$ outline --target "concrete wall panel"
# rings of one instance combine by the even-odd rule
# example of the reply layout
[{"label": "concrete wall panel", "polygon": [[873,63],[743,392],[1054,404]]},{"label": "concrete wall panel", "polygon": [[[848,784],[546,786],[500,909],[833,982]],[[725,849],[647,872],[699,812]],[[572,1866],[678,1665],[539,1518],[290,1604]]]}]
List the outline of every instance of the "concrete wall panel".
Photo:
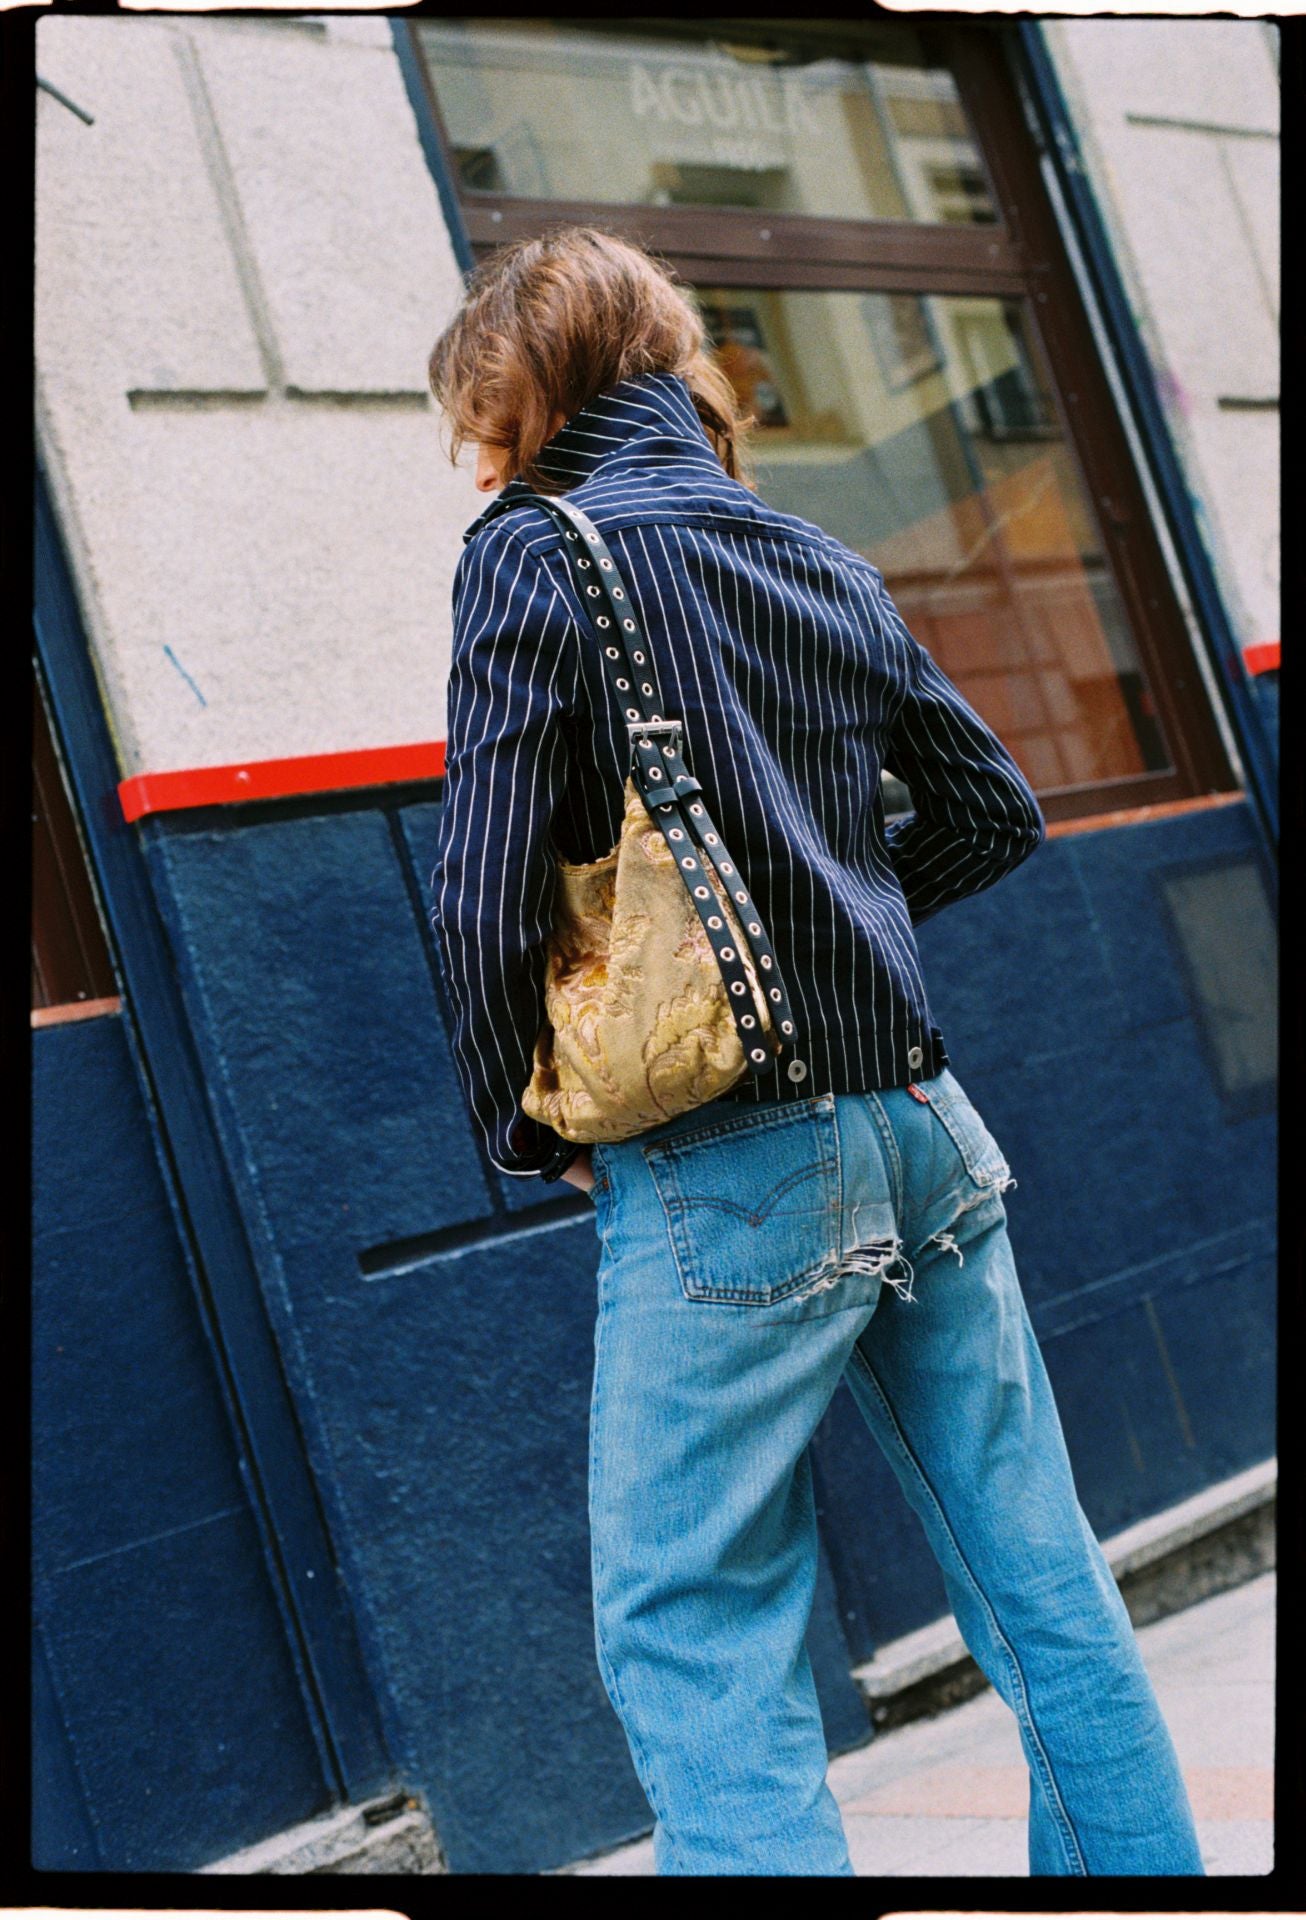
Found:
[{"label": "concrete wall panel", "polygon": [[1043,26],[1070,108],[1088,171],[1199,513],[1199,522],[1241,646],[1279,638],[1279,620],[1265,582],[1277,572],[1279,468],[1264,415],[1247,401],[1274,410],[1279,390],[1279,85],[1273,47],[1261,20],[1051,19]]},{"label": "concrete wall panel", "polygon": [[1258,139],[1223,142],[1223,156],[1254,253],[1266,302],[1277,323],[1280,308],[1281,256],[1280,152],[1277,139],[1273,142]]},{"label": "concrete wall panel", "polygon": [[148,20],[55,16],[37,22],[37,70],[95,118],[89,127],[48,94],[38,92],[36,228],[37,244],[36,327],[43,378],[51,404],[125,418],[130,389],[260,394],[266,385],[259,349],[204,158],[178,47],[184,44],[170,25]]},{"label": "concrete wall panel", "polygon": [[1053,21],[1057,39],[1069,55],[1090,94],[1111,119],[1125,114],[1163,114],[1209,124],[1251,129],[1277,135],[1279,124],[1273,58],[1259,22],[1199,19],[1187,21],[1164,17],[1132,20],[1109,17]]},{"label": "concrete wall panel", "polygon": [[1238,501],[1238,583],[1246,626],[1245,642],[1281,639],[1282,609],[1280,599],[1281,559],[1280,501],[1277,484],[1280,456],[1280,420],[1277,408],[1264,411],[1201,410],[1190,424],[1203,476],[1208,476],[1211,490],[1220,501]]},{"label": "concrete wall panel", "polygon": [[455,298],[457,277],[442,218],[393,50],[269,33],[257,19],[198,37],[197,47],[289,385],[307,391],[426,395],[425,363],[436,332],[435,318]]},{"label": "concrete wall panel", "polygon": [[1151,124],[1123,126],[1114,138],[1112,176],[1121,214],[1126,222],[1144,293],[1169,359],[1194,399],[1208,403],[1221,395],[1245,395],[1259,389],[1274,397],[1277,383],[1261,384],[1276,364],[1278,345],[1274,314],[1259,293],[1259,256],[1225,163],[1226,145],[1202,132]]},{"label": "concrete wall panel", "polygon": [[462,285],[392,48],[287,22],[56,18],[39,23],[40,69],[96,117],[89,128],[46,93],[39,96],[36,350],[40,444],[70,548],[123,774],[436,740],[443,736],[452,578],[464,528],[481,506],[467,472],[449,467],[425,384],[425,358]]},{"label": "concrete wall panel", "polygon": [[[287,404],[255,413],[205,407],[133,416],[113,491],[92,523],[110,552],[101,579],[120,709],[134,740],[130,771],[196,766],[439,739],[444,733],[452,577],[459,547],[457,514],[441,513],[449,488],[426,412],[387,413],[339,406],[316,411]],[[99,455],[86,448],[81,475]],[[115,524],[131,535],[112,539]]]}]

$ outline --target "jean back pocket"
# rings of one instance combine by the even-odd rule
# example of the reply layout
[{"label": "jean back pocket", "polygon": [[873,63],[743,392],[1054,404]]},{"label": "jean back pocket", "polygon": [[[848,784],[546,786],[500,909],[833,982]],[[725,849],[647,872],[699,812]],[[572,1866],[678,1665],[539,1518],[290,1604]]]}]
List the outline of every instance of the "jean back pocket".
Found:
[{"label": "jean back pocket", "polygon": [[931,1080],[915,1083],[919,1094],[926,1099],[955,1146],[971,1182],[978,1188],[1002,1187],[1010,1178],[1010,1168],[1001,1149],[950,1069],[945,1068]]},{"label": "jean back pocket", "polygon": [[834,1095],[829,1093],[712,1121],[641,1149],[663,1211],[683,1293],[688,1299],[761,1306],[784,1300],[836,1261],[840,1251],[841,1185],[838,1129]]}]

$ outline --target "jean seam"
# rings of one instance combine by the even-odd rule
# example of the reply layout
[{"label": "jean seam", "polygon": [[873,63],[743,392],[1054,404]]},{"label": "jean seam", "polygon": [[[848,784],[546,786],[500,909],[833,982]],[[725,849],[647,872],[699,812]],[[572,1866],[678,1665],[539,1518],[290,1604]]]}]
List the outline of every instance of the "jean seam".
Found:
[{"label": "jean seam", "polygon": [[796,1123],[799,1119],[813,1119],[813,1108],[823,1105],[833,1111],[834,1095],[818,1094],[801,1099],[757,1108],[753,1111],[708,1123],[642,1146],[640,1151],[646,1161],[660,1154],[672,1155],[681,1145],[693,1145],[707,1139],[743,1130],[753,1133],[765,1131],[768,1127]]},{"label": "jean seam", "polygon": [[[1010,1175],[1010,1167],[1000,1147],[967,1099],[964,1104],[959,1083],[957,1092],[947,1089],[936,1089],[928,1083],[920,1086],[935,1117],[948,1135],[972,1183],[978,1187],[985,1187],[993,1181]],[[989,1141],[970,1140],[969,1133],[974,1131],[973,1120],[978,1120]],[[973,1119],[968,1128],[966,1110],[968,1105]]]},{"label": "jean seam", "polygon": [[988,1618],[995,1638],[1006,1658],[1015,1693],[1020,1703],[1016,1716],[1026,1725],[1040,1765],[1040,1773],[1067,1859],[1073,1871],[1085,1875],[1089,1874],[1071,1820],[1066,1810],[1030,1706],[1025,1680],[1016,1652],[1000,1625],[994,1608],[963,1553],[944,1506],[910,1444],[885,1389],[858,1345],[853,1345],[852,1360],[859,1367],[882,1402],[901,1449],[934,1508],[970,1587],[978,1598]]},{"label": "jean seam", "polygon": [[869,1091],[868,1096],[874,1117],[890,1166],[891,1179],[894,1186],[895,1216],[901,1234],[905,1225],[905,1199],[902,1164],[896,1137],[882,1102],[874,1091]]},{"label": "jean seam", "polygon": [[[599,1547],[598,1527],[591,1523],[592,1582],[596,1651],[601,1673],[635,1759],[642,1786],[656,1819],[665,1823],[665,1815],[658,1803],[659,1797],[654,1791],[649,1756],[634,1726],[604,1641],[601,1607],[598,1596],[603,1563]],[[596,1325],[596,1352],[590,1412],[589,1448],[589,1471],[591,1494],[597,1483],[597,1445],[599,1390],[601,1376],[605,1305],[600,1297]]]}]

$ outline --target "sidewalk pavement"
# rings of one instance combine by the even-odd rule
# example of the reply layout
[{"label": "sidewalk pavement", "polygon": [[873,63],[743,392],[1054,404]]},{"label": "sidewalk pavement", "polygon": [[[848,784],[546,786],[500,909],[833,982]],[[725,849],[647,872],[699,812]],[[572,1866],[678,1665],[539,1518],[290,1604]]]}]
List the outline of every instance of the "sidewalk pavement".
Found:
[{"label": "sidewalk pavement", "polygon": [[[828,1779],[842,1811],[855,1870],[859,1876],[1028,1876],[1027,1833],[1028,1778],[1014,1716],[990,1687],[981,1694],[939,1715],[882,1734],[864,1747],[831,1761]],[[1196,1818],[1204,1863],[1209,1875],[1265,1875],[1273,1869],[1274,1635],[1276,1581],[1272,1571],[1140,1629],[1138,1641],[1178,1751]],[[654,1871],[650,1838],[562,1870],[585,1875],[651,1875]]]}]

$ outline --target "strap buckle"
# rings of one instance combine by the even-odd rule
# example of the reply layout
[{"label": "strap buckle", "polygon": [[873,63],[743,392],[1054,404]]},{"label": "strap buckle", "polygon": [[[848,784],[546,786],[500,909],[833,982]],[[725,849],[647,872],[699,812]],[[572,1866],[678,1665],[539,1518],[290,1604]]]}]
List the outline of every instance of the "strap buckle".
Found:
[{"label": "strap buckle", "polygon": [[678,719],[650,721],[627,721],[627,727],[633,743],[633,736],[648,734],[670,734],[675,736],[675,747],[678,752],[682,744],[682,734],[683,722]]}]

